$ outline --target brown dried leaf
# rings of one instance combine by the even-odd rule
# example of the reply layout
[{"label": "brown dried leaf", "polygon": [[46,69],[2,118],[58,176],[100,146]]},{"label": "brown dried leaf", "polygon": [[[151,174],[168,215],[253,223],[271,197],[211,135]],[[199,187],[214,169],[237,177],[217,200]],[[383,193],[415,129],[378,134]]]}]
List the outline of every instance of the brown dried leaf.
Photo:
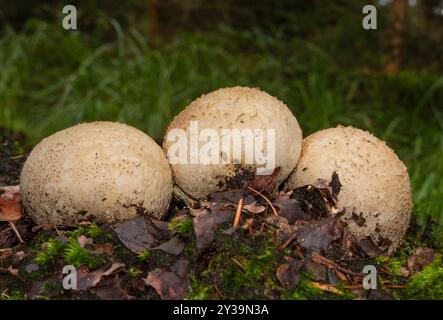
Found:
[{"label": "brown dried leaf", "polygon": [[268,175],[256,175],[255,179],[254,180],[250,182],[249,187],[250,187],[260,192],[266,191],[270,193],[271,193],[275,190],[276,186],[276,179],[280,171],[280,167],[276,167],[272,173]]},{"label": "brown dried leaf", "polygon": [[288,223],[293,224],[297,221],[300,220],[307,220],[305,221],[312,220],[310,216],[304,213],[299,204],[296,200],[292,199],[276,199],[273,203],[275,207],[279,208],[278,214],[283,217],[287,218],[288,222]]},{"label": "brown dried leaf", "polygon": [[297,234],[296,240],[299,245],[306,250],[316,252],[322,254],[326,253],[330,244],[335,241],[341,238],[343,231],[343,225],[340,221],[337,216],[333,217],[325,218],[314,221],[311,221],[301,226]]},{"label": "brown dried leaf", "polygon": [[283,287],[288,290],[294,290],[298,284],[304,265],[304,260],[297,260],[291,257],[286,257],[287,263],[282,264],[277,268],[276,275],[277,278]]},{"label": "brown dried leaf", "polygon": [[199,250],[207,247],[211,244],[214,239],[214,234],[216,226],[225,222],[230,221],[234,218],[235,212],[234,210],[227,210],[215,209],[210,211],[206,210],[203,210],[197,213],[193,220],[193,224],[194,230],[196,237],[196,245]]},{"label": "brown dried leaf", "polygon": [[77,272],[77,291],[84,291],[94,287],[100,282],[102,278],[110,275],[122,268],[126,265],[122,263],[113,263],[109,268],[105,266],[95,271],[91,272],[86,268],[81,266]]},{"label": "brown dried leaf", "polygon": [[159,250],[160,250],[172,255],[179,255],[184,250],[185,246],[185,244],[183,240],[182,240],[178,237],[173,237],[173,238],[165,242],[154,248],[152,249]]},{"label": "brown dried leaf", "polygon": [[108,278],[104,280],[93,290],[96,295],[102,300],[129,300],[134,298],[128,294],[122,287],[121,279],[117,277],[112,278]]},{"label": "brown dried leaf", "polygon": [[149,249],[156,245],[157,243],[153,233],[149,231],[145,221],[142,217],[138,217],[119,224],[114,227],[114,230],[120,240],[128,249],[137,254],[146,249]]},{"label": "brown dried leaf", "polygon": [[188,275],[189,269],[189,262],[184,260],[180,260],[171,268],[171,272],[160,268],[155,269],[149,273],[146,280],[146,284],[153,287],[160,296],[162,300],[181,300],[185,298],[187,294],[189,285]]},{"label": "brown dried leaf", "polygon": [[9,222],[7,221],[13,222],[18,220],[22,218],[23,216],[20,203],[20,196],[19,194],[15,194],[13,198],[14,199],[6,199],[0,198],[0,221]]}]

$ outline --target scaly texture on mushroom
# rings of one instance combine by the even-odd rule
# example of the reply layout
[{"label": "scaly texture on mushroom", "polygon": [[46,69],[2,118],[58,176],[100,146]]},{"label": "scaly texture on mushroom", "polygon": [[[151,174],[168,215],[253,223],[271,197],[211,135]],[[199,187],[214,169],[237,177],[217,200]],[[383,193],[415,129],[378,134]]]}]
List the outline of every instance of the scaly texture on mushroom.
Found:
[{"label": "scaly texture on mushroom", "polygon": [[318,178],[329,179],[335,170],[338,174],[342,186],[338,199],[338,205],[340,209],[344,208],[346,212],[343,218],[348,224],[349,230],[359,239],[369,237],[390,255],[402,242],[410,221],[412,202],[411,188],[407,169],[403,163],[391,149],[382,141],[365,131],[351,127],[338,127],[319,131],[304,139],[301,157],[295,171],[288,180],[286,188],[291,189],[315,182]]},{"label": "scaly texture on mushroom", "polygon": [[113,222],[129,219],[137,215],[136,211],[138,207],[158,218],[164,216],[172,197],[172,173],[162,150],[149,136],[139,130],[124,124],[109,122],[94,122],[80,124],[58,132],[42,140],[32,151],[24,165],[20,179],[22,202],[27,211],[36,223],[61,225],[74,224],[86,220]]},{"label": "scaly texture on mushroom", "polygon": [[[275,167],[281,167],[277,179],[278,184],[284,181],[294,169],[300,156],[302,139],[302,132],[296,119],[287,106],[276,98],[260,90],[246,87],[233,87],[220,89],[202,96],[194,101],[176,116],[168,128],[163,145],[166,154],[175,141],[168,139],[168,134],[175,129],[182,129],[190,138],[190,123],[197,120],[200,133],[203,129],[215,129],[219,137],[223,135],[222,131],[227,129],[250,130],[260,129],[263,133],[264,146],[261,151],[267,152],[268,141],[267,132],[274,130],[275,136],[275,160]],[[256,152],[242,141],[241,157],[235,158],[232,151],[230,155],[220,151],[220,162],[210,164],[196,163],[177,163],[172,165],[175,182],[174,191],[175,195],[189,204],[193,202],[192,199],[199,200],[204,198],[210,193],[231,188],[229,181],[232,177],[241,174],[245,175],[245,169],[255,171],[259,164],[245,161],[246,148],[251,153]],[[188,142],[187,151],[193,147]],[[204,144],[204,141],[200,141],[200,146]]]}]

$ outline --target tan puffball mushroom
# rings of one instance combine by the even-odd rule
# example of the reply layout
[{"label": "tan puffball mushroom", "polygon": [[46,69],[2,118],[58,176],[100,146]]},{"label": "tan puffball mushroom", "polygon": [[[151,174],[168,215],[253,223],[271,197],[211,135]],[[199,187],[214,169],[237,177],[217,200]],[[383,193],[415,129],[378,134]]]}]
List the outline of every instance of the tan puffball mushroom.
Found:
[{"label": "tan puffball mushroom", "polygon": [[32,151],[25,163],[20,178],[22,203],[29,214],[37,224],[52,224],[59,225],[74,224],[86,220],[109,222],[125,220],[136,216],[137,207],[141,207],[154,217],[161,218],[165,213],[172,197],[172,176],[169,165],[160,147],[148,136],[139,130],[124,124],[109,122],[94,122],[80,124],[58,132],[42,140]]},{"label": "tan puffball mushroom", "polygon": [[[174,192],[177,197],[192,205],[195,200],[201,200],[211,193],[232,188],[229,181],[233,181],[233,177],[252,172],[258,168],[264,168],[263,163],[267,162],[268,170],[263,170],[258,174],[270,174],[276,167],[280,166],[280,171],[277,178],[279,184],[286,179],[295,167],[300,156],[302,139],[302,132],[296,119],[287,106],[276,98],[258,89],[243,87],[233,87],[220,89],[204,95],[195,100],[176,116],[169,126],[164,140],[163,147],[172,166],[175,181]],[[191,123],[198,124],[198,132],[203,134],[206,128],[214,130],[219,141],[220,151],[208,151],[208,155],[215,155],[214,161],[208,164],[200,159],[192,159],[193,145],[191,138],[193,130]],[[253,137],[262,136],[263,144],[259,139],[253,140],[259,147],[241,141],[242,149],[235,154],[235,145],[236,128],[242,132],[250,132]],[[177,155],[178,131],[184,133],[189,140],[179,148],[186,153],[183,158],[187,161],[171,161],[171,154]],[[262,152],[268,160],[256,160],[261,158],[254,157],[252,161],[248,160],[248,153],[254,155],[254,151]],[[227,139],[229,148],[223,148],[222,140],[230,134],[232,139]],[[208,141],[217,141],[209,139],[201,139],[198,146],[202,151],[204,144]],[[275,166],[271,168],[270,164],[273,156]],[[271,131],[275,134],[273,140]]]},{"label": "tan puffball mushroom", "polygon": [[351,127],[338,127],[319,131],[304,139],[301,156],[295,172],[289,177],[286,188],[291,189],[313,183],[319,178],[330,179],[335,170],[338,174],[342,187],[338,197],[338,209],[346,208],[346,212],[343,218],[348,224],[349,230],[359,239],[369,237],[381,248],[391,255],[402,242],[410,221],[412,202],[411,188],[407,169],[403,163],[391,149],[382,141],[365,131]]}]

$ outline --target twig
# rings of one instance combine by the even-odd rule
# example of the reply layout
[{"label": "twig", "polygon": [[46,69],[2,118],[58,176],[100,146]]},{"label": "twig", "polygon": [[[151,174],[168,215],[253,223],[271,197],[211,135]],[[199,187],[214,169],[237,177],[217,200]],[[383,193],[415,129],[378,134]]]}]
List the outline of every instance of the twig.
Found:
[{"label": "twig", "polygon": [[2,248],[1,250],[0,248],[0,253],[12,251],[12,248]]},{"label": "twig", "polygon": [[289,246],[296,238],[297,236],[297,232],[294,232],[289,239],[282,244],[279,249],[282,250],[283,250]]},{"label": "twig", "polygon": [[243,197],[241,197],[238,203],[237,209],[234,221],[233,227],[237,227],[239,223],[241,217],[241,213],[243,205]]},{"label": "twig", "polygon": [[17,236],[20,242],[21,243],[25,243],[25,242],[22,238],[19,232],[14,224],[14,222],[13,224],[10,220],[9,223],[11,226],[13,230]]},{"label": "twig", "polygon": [[335,262],[326,258],[315,252],[311,253],[311,258],[316,262],[322,264],[328,268],[329,269],[333,269],[333,268],[337,269],[337,270],[350,275],[358,277],[362,277],[362,273],[357,273],[347,269],[341,266]]},{"label": "twig", "polygon": [[384,285],[385,288],[394,289],[402,289],[406,287],[405,285],[396,285],[390,284],[392,285]]},{"label": "twig", "polygon": [[256,190],[250,187],[247,188],[249,189],[260,196],[268,203],[272,210],[274,214],[274,215],[278,215],[277,211],[271,201],[263,195],[263,194]]},{"label": "twig", "polygon": [[244,265],[235,258],[231,258],[232,261],[236,264],[243,270],[245,270],[245,269]]},{"label": "twig", "polygon": [[339,295],[343,295],[343,292],[331,285],[325,284],[320,283],[311,281],[310,284],[313,287],[321,290]]}]

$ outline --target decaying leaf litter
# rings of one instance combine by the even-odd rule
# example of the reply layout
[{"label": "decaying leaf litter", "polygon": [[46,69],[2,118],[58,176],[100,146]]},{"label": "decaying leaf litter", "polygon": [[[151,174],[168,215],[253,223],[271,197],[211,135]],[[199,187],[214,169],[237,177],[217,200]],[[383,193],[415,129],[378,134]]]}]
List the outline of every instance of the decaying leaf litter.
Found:
[{"label": "decaying leaf litter", "polygon": [[[275,179],[278,169],[268,176],[242,175],[242,181],[233,180],[230,191],[214,193],[193,208],[171,205],[175,216],[170,222],[150,218],[138,207],[138,218],[112,225],[84,223],[80,226],[67,226],[59,229],[46,225],[37,226],[21,211],[19,186],[0,187],[0,287],[2,298],[51,299],[159,299],[210,298],[347,298],[393,298],[396,290],[403,288],[408,278],[419,272],[435,259],[436,252],[429,248],[416,248],[410,255],[402,272],[394,274],[385,268],[380,268],[384,276],[379,278],[379,290],[363,290],[362,285],[362,269],[364,265],[373,264],[381,252],[370,239],[356,241],[346,230],[336,206],[341,186],[339,176],[334,173],[330,180],[319,179],[313,184],[284,193],[275,189]],[[78,269],[79,280],[77,290],[64,290],[61,285],[63,277],[62,270],[67,263],[74,264]],[[231,285],[241,288],[234,293],[229,289]]]}]

